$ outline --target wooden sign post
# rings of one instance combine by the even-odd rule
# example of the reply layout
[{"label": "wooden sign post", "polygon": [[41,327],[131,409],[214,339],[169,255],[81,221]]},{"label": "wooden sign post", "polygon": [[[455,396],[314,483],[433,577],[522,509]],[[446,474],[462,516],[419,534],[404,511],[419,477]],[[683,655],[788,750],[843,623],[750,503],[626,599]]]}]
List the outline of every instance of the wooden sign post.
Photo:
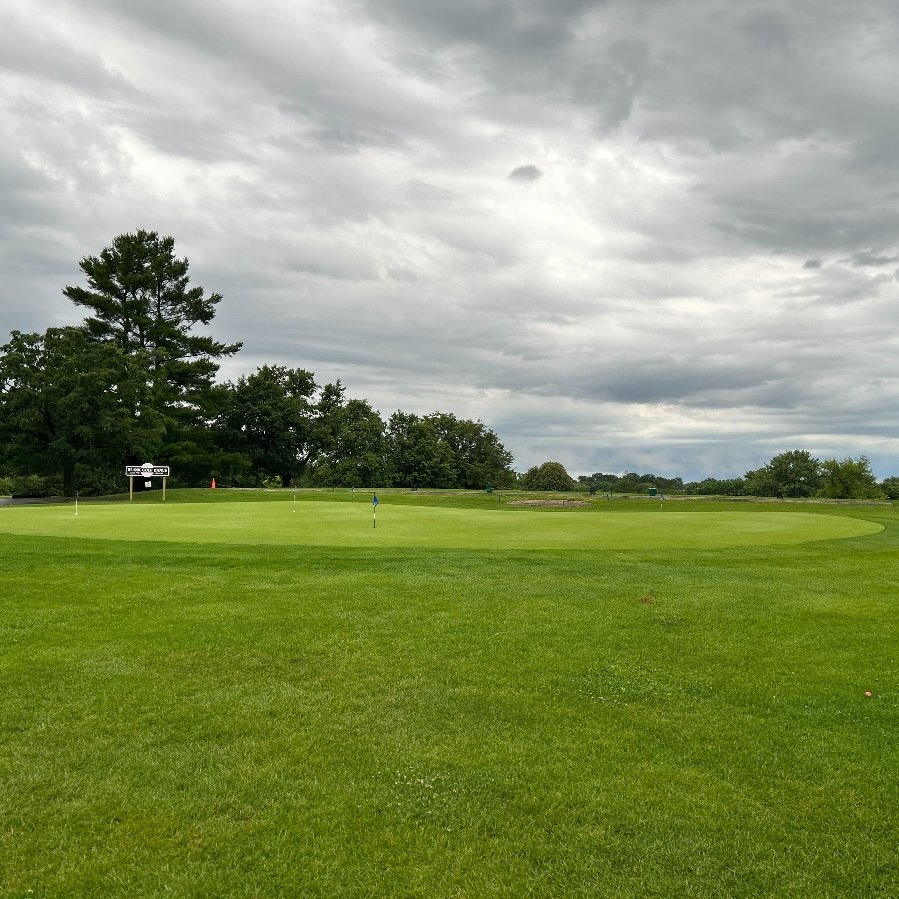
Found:
[{"label": "wooden sign post", "polygon": [[145,463],[139,466],[134,465],[125,467],[125,473],[129,478],[129,501],[133,501],[133,485],[135,477],[143,477],[146,481],[146,486],[150,486],[152,477],[161,477],[163,481],[162,492],[162,501],[165,502],[166,496],[166,487],[167,479],[170,474],[170,466],[157,466],[150,463]]}]

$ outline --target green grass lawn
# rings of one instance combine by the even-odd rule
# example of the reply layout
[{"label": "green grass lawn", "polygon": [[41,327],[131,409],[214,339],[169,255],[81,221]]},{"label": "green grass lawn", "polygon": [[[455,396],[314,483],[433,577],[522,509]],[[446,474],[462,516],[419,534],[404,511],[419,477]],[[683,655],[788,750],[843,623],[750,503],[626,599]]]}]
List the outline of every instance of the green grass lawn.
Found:
[{"label": "green grass lawn", "polygon": [[0,896],[508,896],[894,896],[899,894],[899,628],[897,624],[899,517],[892,507],[614,503],[550,510],[513,507],[484,497],[383,495],[374,529],[369,495],[311,493],[293,494],[171,493],[164,507],[155,492],[133,502],[0,510]]},{"label": "green grass lawn", "polygon": [[327,501],[312,494],[298,503],[288,494],[280,502],[268,501],[211,504],[151,503],[116,505],[79,504],[77,516],[72,505],[7,508],[0,523],[3,531],[16,534],[185,543],[287,544],[294,546],[376,547],[385,550],[416,547],[435,549],[554,549],[713,548],[748,545],[794,544],[877,533],[882,525],[859,518],[799,512],[789,515],[768,509],[720,508],[710,511],[669,503],[667,511],[661,504],[618,506],[595,503],[590,506],[547,510],[494,504],[485,509],[391,503],[388,497],[375,508],[367,502]]}]

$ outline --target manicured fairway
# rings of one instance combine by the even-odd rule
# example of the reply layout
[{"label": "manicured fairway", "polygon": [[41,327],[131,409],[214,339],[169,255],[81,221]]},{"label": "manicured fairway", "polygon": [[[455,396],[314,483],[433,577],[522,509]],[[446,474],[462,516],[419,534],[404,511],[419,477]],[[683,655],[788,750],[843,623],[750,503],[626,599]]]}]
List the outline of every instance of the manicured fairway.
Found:
[{"label": "manicured fairway", "polygon": [[855,517],[751,509],[694,511],[653,509],[627,512],[575,509],[547,511],[530,509],[477,510],[380,504],[376,521],[367,503],[281,502],[197,504],[112,505],[82,504],[76,517],[72,506],[0,508],[0,531],[19,534],[127,540],[209,543],[279,544],[387,547],[423,547],[499,549],[539,548],[544,549],[713,548],[736,546],[791,544],[860,536],[879,532],[882,525]]},{"label": "manicured fairway", "polygon": [[554,511],[494,507],[486,497],[384,497],[373,530],[370,503],[310,498],[226,496],[174,492],[165,507],[152,496],[133,502],[30,508],[0,508],[0,897],[307,897],[369,899],[671,897],[854,899],[899,896],[899,511],[891,507],[867,507],[620,503]]}]

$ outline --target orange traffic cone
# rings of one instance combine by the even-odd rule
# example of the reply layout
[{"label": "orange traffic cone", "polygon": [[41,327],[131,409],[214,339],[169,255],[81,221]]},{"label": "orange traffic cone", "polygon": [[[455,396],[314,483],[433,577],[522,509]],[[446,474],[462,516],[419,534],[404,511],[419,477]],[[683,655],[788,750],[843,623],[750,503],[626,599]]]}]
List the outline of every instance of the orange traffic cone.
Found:
[{"label": "orange traffic cone", "polygon": [[214,476],[211,481],[211,486],[210,484],[211,489],[216,489],[216,482]]}]

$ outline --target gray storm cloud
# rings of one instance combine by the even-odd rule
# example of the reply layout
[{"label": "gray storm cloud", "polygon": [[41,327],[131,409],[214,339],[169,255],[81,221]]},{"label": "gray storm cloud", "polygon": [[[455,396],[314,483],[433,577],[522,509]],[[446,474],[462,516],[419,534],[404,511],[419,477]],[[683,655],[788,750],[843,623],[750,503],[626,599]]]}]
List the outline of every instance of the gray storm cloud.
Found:
[{"label": "gray storm cloud", "polygon": [[79,320],[60,290],[78,279],[77,261],[124,231],[144,227],[172,234],[197,283],[225,295],[211,330],[222,340],[243,340],[246,348],[222,374],[230,378],[267,361],[304,367],[367,398],[383,412],[444,410],[482,419],[502,436],[521,470],[553,457],[577,472],[644,467],[684,477],[740,474],[785,449],[870,457],[881,476],[899,472],[899,326],[899,170],[895,169],[899,15],[883,0],[774,0],[756,9],[722,1],[520,0],[466,4],[395,0],[250,4],[111,2],[9,1],[0,10],[0,122],[10,139],[0,147],[0,335]]},{"label": "gray storm cloud", "polygon": [[533,182],[539,180],[542,176],[542,172],[537,166],[528,164],[520,166],[513,169],[508,176],[510,180],[524,182]]}]

